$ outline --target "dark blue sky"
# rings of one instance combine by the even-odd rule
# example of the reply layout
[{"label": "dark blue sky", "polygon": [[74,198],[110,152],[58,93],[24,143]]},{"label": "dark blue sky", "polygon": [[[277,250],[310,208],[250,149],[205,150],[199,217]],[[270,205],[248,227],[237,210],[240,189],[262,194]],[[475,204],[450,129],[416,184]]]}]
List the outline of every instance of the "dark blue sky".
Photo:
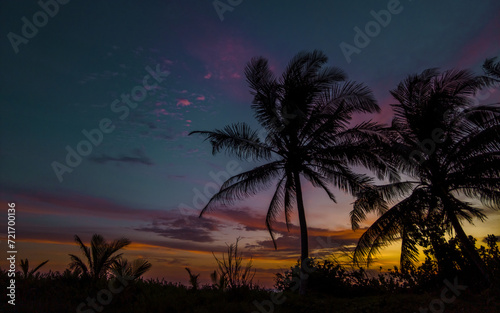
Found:
[{"label": "dark blue sky", "polygon": [[[41,3],[57,3],[58,8],[48,4],[49,16],[36,1],[1,1],[0,6],[1,54],[0,139],[0,198],[4,204],[15,201],[19,209],[19,236],[26,246],[23,252],[26,258],[36,254],[43,260],[52,258],[53,269],[64,268],[68,261],[67,254],[73,252],[72,235],[78,234],[87,241],[96,231],[111,239],[126,235],[137,245],[133,253],[150,258],[166,278],[179,279],[175,269],[190,265],[202,272],[212,268],[214,264],[202,265],[199,255],[208,260],[211,251],[221,251],[239,235],[244,237],[243,243],[262,261],[258,265],[263,271],[286,266],[298,253],[297,237],[283,233],[281,251],[271,251],[263,215],[270,196],[265,194],[221,211],[202,221],[194,218],[203,199],[213,193],[217,180],[214,175],[232,166],[240,171],[253,165],[221,155],[212,158],[210,147],[198,137],[186,137],[190,131],[216,128],[237,121],[244,121],[256,126],[250,109],[251,99],[242,70],[252,56],[266,56],[276,73],[280,73],[290,58],[300,51],[318,49],[329,55],[329,64],[344,69],[351,79],[363,82],[372,88],[382,108],[382,113],[370,117],[386,123],[391,117],[389,90],[406,76],[430,67],[451,68],[470,68],[479,73],[481,64],[487,57],[500,56],[500,1],[393,1],[218,1],[218,11],[231,3],[230,10],[217,12],[212,1],[69,1],[65,4],[42,0]],[[306,185],[309,224],[318,236],[336,236],[347,243],[353,243],[359,234],[347,233],[351,197],[345,197],[333,206],[324,195]],[[85,155],[77,166],[67,165],[67,146],[76,151],[79,144]],[[87,139],[82,131],[91,132],[107,122],[108,133],[93,132],[98,145],[81,143]],[[486,90],[479,99],[486,103],[498,98],[498,93]],[[137,100],[127,105],[122,97],[132,92]],[[154,87],[144,89],[144,80]],[[151,72],[162,73],[155,80]],[[61,171],[58,179],[54,166]]]}]

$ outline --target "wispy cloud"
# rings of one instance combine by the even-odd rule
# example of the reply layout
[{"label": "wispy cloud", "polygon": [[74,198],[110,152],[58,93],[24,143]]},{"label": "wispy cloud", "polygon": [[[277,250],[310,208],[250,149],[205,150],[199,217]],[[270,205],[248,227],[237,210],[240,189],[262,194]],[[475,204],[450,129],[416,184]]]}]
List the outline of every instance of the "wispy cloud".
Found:
[{"label": "wispy cloud", "polygon": [[134,149],[131,155],[123,155],[118,157],[114,157],[103,154],[100,156],[93,156],[88,159],[99,164],[104,164],[108,162],[125,163],[137,164],[150,165],[154,165],[150,158],[146,156],[144,152],[140,149]]},{"label": "wispy cloud", "polygon": [[144,208],[137,208],[117,203],[105,198],[93,196],[84,193],[63,189],[46,191],[48,190],[15,187],[0,185],[0,199],[12,202],[24,203],[23,213],[36,214],[43,215],[93,217],[137,221],[140,215],[139,220],[147,220],[158,217],[162,212],[155,210]]},{"label": "wispy cloud", "polygon": [[[246,207],[238,208],[218,207],[201,219],[195,214],[174,215],[151,222],[148,226],[135,229],[141,231],[152,232],[164,237],[186,241],[214,243],[222,230],[233,230],[241,235],[250,237],[255,236],[255,232],[259,232],[265,239],[246,244],[246,249],[251,249],[254,256],[264,258],[293,259],[300,254],[300,227],[292,223],[287,226],[284,222],[277,221],[273,226],[278,250],[275,250],[272,240],[265,225],[265,215]],[[327,254],[345,247],[353,247],[356,243],[364,230],[354,232],[350,229],[340,230],[333,230],[322,228],[309,227],[308,231],[309,235],[310,248],[318,253]],[[330,247],[322,246],[318,243],[327,241]],[[213,247],[206,249],[202,247],[202,251],[212,251]]]},{"label": "wispy cloud", "polygon": [[185,216],[177,215],[179,216],[168,218],[156,219],[149,225],[145,227],[135,228],[139,231],[151,232],[167,238],[191,241],[196,242],[214,242],[215,240],[213,237],[214,232],[219,230],[220,223],[213,219],[201,219],[196,216]]}]

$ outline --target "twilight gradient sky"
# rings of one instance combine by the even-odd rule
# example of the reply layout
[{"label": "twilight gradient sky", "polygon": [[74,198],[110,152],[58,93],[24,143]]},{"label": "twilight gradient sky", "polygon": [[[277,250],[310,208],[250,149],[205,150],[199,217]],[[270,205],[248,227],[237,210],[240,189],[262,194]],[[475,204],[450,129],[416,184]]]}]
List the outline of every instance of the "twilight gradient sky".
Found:
[{"label": "twilight gradient sky", "polygon": [[[231,122],[244,121],[256,126],[250,109],[251,99],[243,73],[244,65],[254,56],[266,56],[277,73],[281,73],[288,60],[300,51],[318,49],[329,55],[329,64],[344,69],[351,79],[363,82],[372,88],[382,108],[382,114],[367,117],[386,123],[391,117],[389,90],[406,76],[430,67],[451,68],[470,68],[480,73],[483,60],[500,54],[500,3],[496,0],[475,1],[465,0],[426,1],[419,0],[345,1],[282,1],[246,0],[219,16],[211,1],[106,0],[98,2],[68,1],[35,33],[14,49],[8,34],[22,35],[23,17],[32,22],[34,14],[44,24],[38,1],[0,1],[1,34],[0,159],[1,246],[6,252],[7,202],[16,202],[18,258],[28,258],[35,263],[50,259],[44,269],[63,270],[69,262],[68,253],[79,253],[72,239],[76,233],[87,243],[94,232],[111,240],[125,235],[134,242],[124,253],[127,258],[147,257],[154,265],[146,277],[163,277],[170,281],[187,282],[186,265],[201,274],[202,281],[207,282],[216,265],[211,252],[220,253],[239,236],[245,252],[253,255],[258,281],[271,285],[274,273],[293,264],[299,255],[298,227],[294,225],[290,233],[279,223],[278,251],[274,250],[264,224],[264,216],[271,194],[264,193],[230,207],[221,208],[198,220],[199,210],[227,172],[250,169],[252,164],[222,155],[212,156],[209,145],[196,136],[186,137],[190,131],[219,128]],[[338,193],[338,203],[334,204],[320,191],[305,184],[305,200],[313,256],[318,256],[342,245],[354,245],[362,231],[351,231],[348,216],[352,198]],[[76,166],[58,178],[52,166],[53,162],[66,163],[67,145],[73,149],[85,138],[82,132],[98,128],[102,120],[110,122],[112,131],[104,134],[101,142]],[[354,46],[355,27],[362,29],[375,18],[370,11],[387,10],[389,4],[395,12],[385,27],[369,29],[373,36],[364,48],[346,58],[340,47],[341,42]],[[499,234],[500,215],[489,211],[490,220],[465,229],[479,239],[490,233]],[[380,256],[378,265],[388,267],[397,261],[397,246],[392,246]],[[144,76],[150,74],[147,69],[167,73],[146,82],[153,86],[141,94]],[[478,96],[479,101],[489,104],[500,97],[492,89]],[[142,98],[128,107],[120,99],[133,91]],[[6,266],[6,258],[0,258],[0,267]]]}]

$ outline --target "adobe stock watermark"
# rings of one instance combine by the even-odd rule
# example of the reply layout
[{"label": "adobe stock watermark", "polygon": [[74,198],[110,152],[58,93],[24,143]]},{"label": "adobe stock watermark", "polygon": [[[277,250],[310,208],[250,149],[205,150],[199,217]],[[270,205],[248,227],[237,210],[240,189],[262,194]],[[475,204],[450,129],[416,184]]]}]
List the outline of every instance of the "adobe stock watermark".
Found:
[{"label": "adobe stock watermark", "polygon": [[[108,288],[102,289],[97,293],[96,297],[87,297],[85,302],[81,302],[76,309],[76,313],[89,313],[102,312],[105,306],[110,304],[113,299],[113,295],[116,295],[122,292],[129,283],[129,281],[132,281],[137,277],[124,275],[124,276],[118,275],[114,278],[109,280],[108,284]],[[117,281],[121,284],[117,286]]]},{"label": "adobe stock watermark", "polygon": [[387,4],[387,10],[383,9],[377,12],[373,10],[369,12],[373,19],[365,24],[363,31],[359,26],[354,27],[355,34],[353,40],[354,45],[344,42],[346,41],[341,42],[339,46],[348,64],[352,62],[351,56],[354,54],[360,54],[364,48],[365,48],[371,43],[371,39],[379,35],[383,29],[389,25],[394,15],[400,14],[403,10],[403,6],[401,5],[399,0],[390,0]]},{"label": "adobe stock watermark", "polygon": [[429,312],[436,313],[440,313],[444,312],[445,308],[445,304],[450,304],[455,301],[462,291],[467,289],[467,286],[458,284],[458,279],[459,278],[455,277],[452,285],[452,283],[446,279],[442,282],[446,285],[441,291],[440,298],[433,299],[429,304],[427,308],[419,307],[419,313],[425,313]]},{"label": "adobe stock watermark", "polygon": [[[74,148],[67,144],[65,148],[67,152],[65,162],[61,163],[57,161],[52,161],[51,166],[59,182],[63,182],[63,174],[70,173],[78,166],[82,163],[83,157],[89,156],[92,152],[94,147],[99,146],[102,142],[105,134],[111,134],[116,128],[111,119],[107,118],[103,118],[99,122],[97,127],[90,130],[83,129],[81,132],[85,138],[78,142]],[[157,87],[170,73],[171,72],[161,70],[159,63],[154,70],[147,66],[144,69],[149,73],[142,78],[142,85],[135,85],[128,94],[121,94],[121,99],[115,99],[110,105],[110,110],[114,113],[119,114],[119,120],[125,120],[129,115],[131,109],[137,108],[138,104],[146,99],[148,95],[148,91],[150,91]]]},{"label": "adobe stock watermark", "polygon": [[215,0],[212,4],[220,20],[220,21],[224,21],[224,13],[228,11],[231,12],[233,11],[235,7],[240,5],[243,1],[244,0],[225,0],[228,2],[226,2],[219,0]]},{"label": "adobe stock watermark", "polygon": [[71,0],[49,0],[45,1],[41,0],[36,3],[42,8],[33,15],[30,21],[25,15],[20,20],[24,23],[21,27],[21,36],[13,32],[8,32],[7,37],[16,55],[19,51],[19,46],[22,44],[26,45],[29,43],[29,39],[33,39],[38,33],[39,29],[45,27],[48,23],[50,18],[54,18],[59,11],[60,7],[59,5],[63,5],[67,4]]}]

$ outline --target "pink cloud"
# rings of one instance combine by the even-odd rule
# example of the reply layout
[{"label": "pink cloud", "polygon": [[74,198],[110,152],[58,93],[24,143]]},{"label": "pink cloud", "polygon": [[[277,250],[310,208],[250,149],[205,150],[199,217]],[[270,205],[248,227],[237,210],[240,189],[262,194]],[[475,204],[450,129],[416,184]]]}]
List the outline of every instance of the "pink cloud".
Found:
[{"label": "pink cloud", "polygon": [[188,106],[192,104],[193,103],[186,99],[177,99],[178,103],[177,101],[177,106]]},{"label": "pink cloud", "polygon": [[153,110],[153,112],[158,118],[161,115],[163,115],[177,117],[181,116],[181,114],[179,113],[173,113],[166,111],[168,110],[162,109],[157,109]]},{"label": "pink cloud", "polygon": [[204,95],[200,95],[202,96],[198,96],[196,99],[196,100],[203,101],[206,99]]},{"label": "pink cloud", "polygon": [[84,217],[88,216],[92,217],[97,216],[104,218],[128,220],[136,220],[138,215],[143,219],[158,216],[158,211],[145,208],[137,208],[117,203],[105,198],[97,197],[77,192],[67,190],[63,190],[56,192],[35,191],[27,188],[9,188],[8,191],[11,197],[15,195],[16,199],[21,199],[26,206],[24,213],[43,215],[70,216],[73,217],[76,215]]},{"label": "pink cloud", "polygon": [[244,68],[251,58],[256,56],[263,55],[269,57],[266,53],[266,49],[262,49],[246,38],[239,36],[238,37],[224,34],[211,30],[209,25],[204,36],[198,36],[198,40],[186,42],[186,50],[205,65],[206,72],[205,79],[210,79],[223,80],[225,84],[220,84],[219,87],[224,94],[240,101],[246,102],[251,101],[247,85],[243,78]]}]

